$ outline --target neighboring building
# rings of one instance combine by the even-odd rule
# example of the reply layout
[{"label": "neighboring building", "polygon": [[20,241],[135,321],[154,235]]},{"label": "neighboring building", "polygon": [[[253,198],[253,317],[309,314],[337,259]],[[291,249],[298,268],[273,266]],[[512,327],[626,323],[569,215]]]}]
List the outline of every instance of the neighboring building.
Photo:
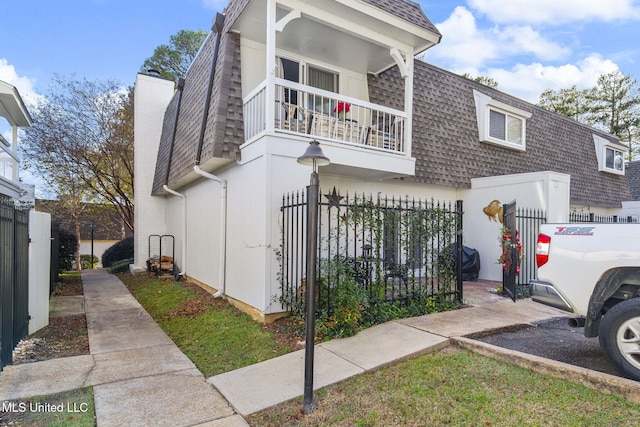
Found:
[{"label": "neighboring building", "polygon": [[11,135],[8,141],[0,132],[0,198],[18,199],[21,194],[21,186],[19,176],[19,167],[20,163],[18,155],[18,129],[21,127],[30,127],[32,120],[30,115],[17,89],[13,86],[3,81],[0,81],[0,131],[4,130],[5,122],[9,126]]},{"label": "neighboring building", "polygon": [[79,235],[80,255],[91,255],[91,247],[93,243],[93,254],[101,259],[103,252],[121,239],[134,235],[123,224],[115,209],[111,205],[92,203],[81,203],[77,210],[79,222],[77,229],[74,219],[74,210],[69,205],[57,200],[50,200],[36,199],[35,204],[36,211],[51,213],[52,221],[59,223],[60,228]]},{"label": "neighboring building", "polygon": [[637,160],[626,163],[626,173],[633,201],[640,201],[640,160]]},{"label": "neighboring building", "polygon": [[314,138],[332,163],[319,169],[323,189],[335,187],[340,193],[387,194],[394,197],[464,201],[465,245],[479,249],[482,260],[481,278],[499,280],[502,273],[498,264],[500,223],[490,221],[481,209],[494,199],[545,210],[550,221],[566,221],[571,209],[587,209],[608,213],[620,210],[622,201],[631,199],[623,164],[615,161],[628,150],[614,137],[465,78],[414,59],[415,55],[439,43],[441,35],[415,2],[403,0],[318,0],[308,2],[231,0],[224,16],[215,17],[213,28],[184,79],[174,88],[174,82],[139,74],[135,88],[136,268],[143,268],[148,254],[148,235],[169,234],[176,238],[176,262],[183,274],[221,292],[258,319],[279,313],[278,253],[281,238],[280,209],[284,193],[306,187],[311,169],[295,162]]},{"label": "neighboring building", "polygon": [[640,222],[640,160],[629,161],[625,166],[625,172],[628,180],[632,198],[628,201],[623,201],[623,208],[620,212],[620,216],[628,220],[636,222]]},{"label": "neighboring building", "polygon": [[[28,242],[28,260],[21,259],[20,251],[15,251],[20,240],[14,207],[21,210],[32,208],[33,186],[22,185],[19,175],[20,161],[18,154],[19,139],[18,134],[19,128],[31,127],[32,119],[17,89],[4,81],[0,81],[0,208],[2,208],[2,223],[0,227],[0,265],[6,268],[8,261],[15,269],[24,270],[23,266],[28,263],[27,275],[28,297],[28,333],[30,334],[48,325],[49,315],[50,266],[51,240],[50,215],[30,210],[28,214],[28,231],[24,237]],[[11,298],[19,294],[25,295],[20,288],[23,284],[17,275],[10,271],[0,277],[0,286],[3,294],[0,299],[7,296],[4,292],[10,291]],[[3,134],[8,128],[10,136],[6,138]],[[13,228],[9,233],[1,226]],[[4,321],[8,320],[6,313],[2,316]],[[21,270],[20,275],[25,273]]]}]

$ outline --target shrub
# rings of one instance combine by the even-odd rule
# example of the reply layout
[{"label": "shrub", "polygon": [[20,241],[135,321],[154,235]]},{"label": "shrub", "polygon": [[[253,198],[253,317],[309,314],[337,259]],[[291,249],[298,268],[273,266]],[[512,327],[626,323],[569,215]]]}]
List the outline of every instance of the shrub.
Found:
[{"label": "shrub", "polygon": [[133,262],[133,258],[130,258],[122,260],[113,263],[109,268],[109,272],[113,274],[121,272],[126,271],[129,269],[129,265]]},{"label": "shrub", "polygon": [[102,256],[102,266],[106,268],[112,266],[115,262],[130,259],[134,257],[134,241],[133,237],[128,237],[116,243],[106,250]]},{"label": "shrub", "polygon": [[59,234],[59,271],[72,270],[74,266],[75,259],[78,242],[77,241],[77,236],[73,233],[64,229],[60,229]]},{"label": "shrub", "polygon": [[92,263],[90,254],[82,254],[81,256],[80,254],[81,262],[81,267],[83,270],[88,269],[95,268],[99,263],[100,259],[95,254],[93,257],[93,265]]}]

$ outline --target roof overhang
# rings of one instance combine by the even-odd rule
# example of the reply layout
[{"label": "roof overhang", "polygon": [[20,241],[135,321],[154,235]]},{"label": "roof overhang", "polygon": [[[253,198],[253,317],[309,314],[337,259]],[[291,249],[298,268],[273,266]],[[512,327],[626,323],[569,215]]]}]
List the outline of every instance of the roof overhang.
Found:
[{"label": "roof overhang", "polygon": [[0,81],[0,116],[5,118],[11,126],[24,127],[29,127],[32,123],[32,119],[19,93],[15,87],[3,81]]},{"label": "roof overhang", "polygon": [[17,199],[20,195],[20,186],[17,184],[7,179],[0,175],[0,195],[4,195],[14,199]]},{"label": "roof overhang", "polygon": [[[286,19],[286,25],[277,32],[276,48],[296,53],[357,72],[377,74],[397,64],[390,54],[390,49],[395,47],[405,54],[415,55],[439,43],[441,35],[404,20],[367,3],[354,0],[276,0],[276,21],[280,21],[295,10],[297,19]],[[266,43],[267,24],[266,20],[267,0],[256,0],[250,2],[233,26],[233,30],[239,32],[243,37],[262,44]]]}]

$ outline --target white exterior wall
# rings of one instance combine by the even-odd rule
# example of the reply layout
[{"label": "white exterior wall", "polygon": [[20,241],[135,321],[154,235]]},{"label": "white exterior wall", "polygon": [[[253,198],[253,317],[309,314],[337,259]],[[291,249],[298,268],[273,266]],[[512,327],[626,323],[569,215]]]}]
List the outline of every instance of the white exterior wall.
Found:
[{"label": "white exterior wall", "polygon": [[164,79],[138,74],[135,86],[134,108],[135,112],[134,135],[135,180],[134,187],[135,200],[134,237],[134,267],[141,269],[146,268],[146,260],[148,256],[148,236],[152,234],[165,234],[165,199],[151,196],[157,156],[162,129],[164,113],[174,93],[174,83]]},{"label": "white exterior wall", "polygon": [[[117,240],[93,240],[93,254],[101,260],[102,256],[106,250],[119,241]],[[91,240],[81,240],[80,245],[80,255],[91,255]]]},{"label": "white exterior wall", "polygon": [[618,215],[625,218],[630,216],[634,222],[640,222],[640,201],[627,201],[622,203],[622,208],[619,212]]},{"label": "white exterior wall", "polygon": [[[237,178],[243,176],[248,180],[247,191],[253,186],[253,190],[259,192],[263,188],[267,199],[260,198],[260,203],[245,203],[243,216],[250,212],[256,223],[249,228],[241,222],[235,225],[240,233],[244,233],[256,226],[264,226],[269,240],[245,235],[244,245],[238,245],[239,240],[230,238],[229,245],[236,244],[235,250],[229,252],[230,257],[246,256],[252,251],[256,251],[260,254],[249,257],[260,266],[253,272],[250,265],[233,266],[232,259],[228,264],[228,269],[233,269],[237,275],[234,281],[229,280],[228,293],[232,282],[240,286],[248,280],[254,283],[263,283],[265,287],[247,286],[243,288],[242,297],[253,298],[256,293],[260,293],[262,307],[251,304],[267,313],[276,313],[283,310],[276,298],[280,293],[280,285],[278,281],[279,261],[276,251],[280,246],[281,234],[280,224],[282,199],[284,194],[306,188],[310,181],[311,168],[297,164],[297,157],[303,154],[307,147],[306,143],[292,139],[277,138],[264,138],[246,147],[242,159],[251,158],[255,159],[237,169]],[[459,193],[457,189],[394,180],[384,181],[371,181],[355,178],[326,174],[319,168],[320,178],[321,196],[332,191],[334,186],[342,194],[378,194],[427,200],[456,201]],[[257,184],[261,173],[267,173],[266,187]],[[266,217],[257,210],[263,203],[266,210]],[[266,166],[260,167],[245,168],[253,163]],[[322,146],[325,153],[330,159],[328,146]],[[230,210],[230,216],[236,215]],[[249,246],[246,242],[253,242]]]},{"label": "white exterior wall", "polygon": [[29,284],[28,307],[30,317],[28,334],[31,334],[41,329],[49,324],[49,302],[50,280],[51,246],[51,216],[49,213],[37,212],[32,209],[29,213],[29,235],[30,239],[29,250]]},{"label": "white exterior wall", "polygon": [[479,278],[486,280],[502,281],[502,268],[497,262],[500,255],[499,237],[501,233],[502,224],[490,220],[483,210],[492,200],[498,200],[503,204],[515,201],[520,208],[543,209],[546,213],[548,222],[568,222],[570,193],[569,194],[570,179],[569,175],[553,172],[531,173],[472,179],[472,189],[464,191],[464,217],[463,221],[465,245],[479,251],[481,266]]}]

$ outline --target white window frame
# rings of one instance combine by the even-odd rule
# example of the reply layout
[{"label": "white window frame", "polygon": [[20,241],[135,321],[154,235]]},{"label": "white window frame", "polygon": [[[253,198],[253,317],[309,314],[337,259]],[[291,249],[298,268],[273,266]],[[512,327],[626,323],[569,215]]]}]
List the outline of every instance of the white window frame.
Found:
[{"label": "white window frame", "polygon": [[[530,118],[532,114],[528,112],[491,98],[491,97],[474,89],[473,90],[480,141],[520,151],[526,151],[526,120]],[[505,115],[505,140],[494,137],[490,135],[490,112],[492,111]],[[508,132],[507,125],[509,117],[520,120],[522,124],[520,141],[516,142],[508,140]]]},{"label": "white window frame", "polygon": [[308,74],[309,68],[311,68],[333,74],[335,86],[331,92],[339,93],[341,85],[341,79],[342,75],[340,71],[317,63],[308,61],[306,58],[298,57],[284,53],[284,54],[276,53],[276,64],[278,68],[277,76],[284,79],[284,74],[279,65],[279,59],[285,59],[293,62],[297,62],[299,66],[299,71],[300,81],[296,82],[305,85],[309,85],[308,81],[309,77]]},{"label": "white window frame", "polygon": [[[625,175],[625,168],[624,157],[628,152],[628,148],[612,142],[607,139],[594,134],[593,135],[595,148],[599,171],[619,175]],[[608,167],[606,163],[606,155],[608,149],[619,153],[622,159],[621,169],[612,168]]]}]

